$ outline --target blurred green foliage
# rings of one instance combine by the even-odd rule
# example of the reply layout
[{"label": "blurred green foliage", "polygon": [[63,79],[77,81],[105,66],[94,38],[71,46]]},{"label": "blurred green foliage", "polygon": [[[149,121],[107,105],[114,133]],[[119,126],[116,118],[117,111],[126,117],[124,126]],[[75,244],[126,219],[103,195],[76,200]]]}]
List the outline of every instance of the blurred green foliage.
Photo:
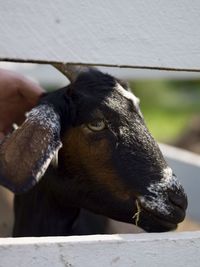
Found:
[{"label": "blurred green foliage", "polygon": [[159,141],[169,143],[178,137],[182,132],[186,128],[189,121],[193,115],[198,114],[200,115],[200,80],[176,80],[172,81],[166,80],[138,80],[133,82],[129,82],[131,87],[136,96],[140,97],[140,105],[147,125],[154,137]]}]

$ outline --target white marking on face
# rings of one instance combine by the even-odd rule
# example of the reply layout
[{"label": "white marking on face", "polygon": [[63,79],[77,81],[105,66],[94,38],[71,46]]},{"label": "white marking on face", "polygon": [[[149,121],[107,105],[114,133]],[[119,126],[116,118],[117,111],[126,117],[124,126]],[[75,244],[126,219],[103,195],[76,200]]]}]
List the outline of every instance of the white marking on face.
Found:
[{"label": "white marking on face", "polygon": [[161,190],[170,189],[170,188],[179,190],[181,187],[181,185],[177,178],[173,175],[172,170],[170,167],[168,167],[164,169],[162,174],[163,176],[163,178],[158,182],[153,183],[149,185],[148,190],[150,192],[154,194],[158,194]]},{"label": "white marking on face", "polygon": [[155,210],[160,213],[164,215],[169,215],[171,211],[171,205],[169,205],[168,195],[167,193],[167,189],[178,190],[182,189],[182,187],[180,183],[177,178],[173,175],[171,168],[168,167],[163,170],[163,177],[159,182],[155,182],[150,184],[147,189],[151,194],[140,197],[139,198],[140,202],[144,205],[143,206],[151,210]]},{"label": "white marking on face", "polygon": [[130,91],[125,90],[119,83],[117,83],[116,90],[123,96],[129,100],[131,100],[136,109],[141,116],[142,116],[142,114],[140,110],[139,103],[140,103],[140,99],[138,98]]}]

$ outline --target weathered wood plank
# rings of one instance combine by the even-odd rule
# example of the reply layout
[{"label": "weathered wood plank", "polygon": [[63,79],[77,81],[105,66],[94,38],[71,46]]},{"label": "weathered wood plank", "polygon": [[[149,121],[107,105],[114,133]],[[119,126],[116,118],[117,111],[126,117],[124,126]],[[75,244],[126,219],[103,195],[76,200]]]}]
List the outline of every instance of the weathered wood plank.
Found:
[{"label": "weathered wood plank", "polygon": [[0,60],[42,61],[47,62],[51,61],[79,63],[87,63],[103,65],[115,65],[137,67],[173,68],[177,69],[200,70],[200,36],[199,32],[200,18],[199,14],[200,2],[197,0],[190,1],[184,0],[170,1],[158,0],[153,1],[147,0],[141,1],[123,0],[112,0],[108,1],[88,0],[83,1],[79,0],[61,0],[53,1],[45,0],[41,1],[21,0],[12,0],[14,1],[1,0],[0,17],[0,30],[1,34],[0,43]]},{"label": "weathered wood plank", "polygon": [[6,267],[4,266],[14,267],[18,266],[23,267],[41,267],[45,267],[54,266],[59,267],[63,266],[74,267],[92,267],[113,266],[117,267],[121,266],[132,267],[156,266],[169,267],[169,266],[176,267],[188,266],[193,267],[199,267],[200,257],[200,232],[194,232],[192,233],[149,234],[127,235],[83,236],[79,237],[38,238],[28,238],[6,239],[0,239],[0,267]]}]

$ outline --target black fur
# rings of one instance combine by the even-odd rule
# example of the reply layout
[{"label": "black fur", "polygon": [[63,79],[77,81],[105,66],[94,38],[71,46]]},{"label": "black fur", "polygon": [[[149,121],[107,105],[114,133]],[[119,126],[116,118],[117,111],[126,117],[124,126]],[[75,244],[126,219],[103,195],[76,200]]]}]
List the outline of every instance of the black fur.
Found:
[{"label": "black fur", "polygon": [[67,128],[71,127],[75,118],[75,107],[68,94],[69,87],[65,87],[49,93],[44,93],[39,101],[38,105],[46,104],[51,105],[58,114],[60,118],[61,128],[61,136],[67,129]]}]

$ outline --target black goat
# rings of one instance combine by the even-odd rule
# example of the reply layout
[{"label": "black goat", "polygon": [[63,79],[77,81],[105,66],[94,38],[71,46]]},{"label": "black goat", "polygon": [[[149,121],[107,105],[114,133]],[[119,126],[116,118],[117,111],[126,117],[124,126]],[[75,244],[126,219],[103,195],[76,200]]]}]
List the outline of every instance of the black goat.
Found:
[{"label": "black goat", "polygon": [[[82,230],[76,231],[76,224],[80,218],[80,210],[85,209],[118,220],[130,223],[135,223],[147,231],[153,232],[166,231],[176,228],[177,224],[184,219],[187,202],[186,196],[182,187],[166,163],[156,143],[148,131],[139,108],[138,100],[128,89],[127,85],[113,77],[91,68],[77,74],[72,67],[71,72],[73,78],[69,86],[43,96],[37,107],[30,111],[24,124],[4,141],[0,150],[0,180],[3,185],[18,193],[32,189],[15,197],[15,215],[14,236],[70,235],[76,233],[89,233]],[[58,164],[48,166],[54,157],[54,162],[58,153]]]}]

